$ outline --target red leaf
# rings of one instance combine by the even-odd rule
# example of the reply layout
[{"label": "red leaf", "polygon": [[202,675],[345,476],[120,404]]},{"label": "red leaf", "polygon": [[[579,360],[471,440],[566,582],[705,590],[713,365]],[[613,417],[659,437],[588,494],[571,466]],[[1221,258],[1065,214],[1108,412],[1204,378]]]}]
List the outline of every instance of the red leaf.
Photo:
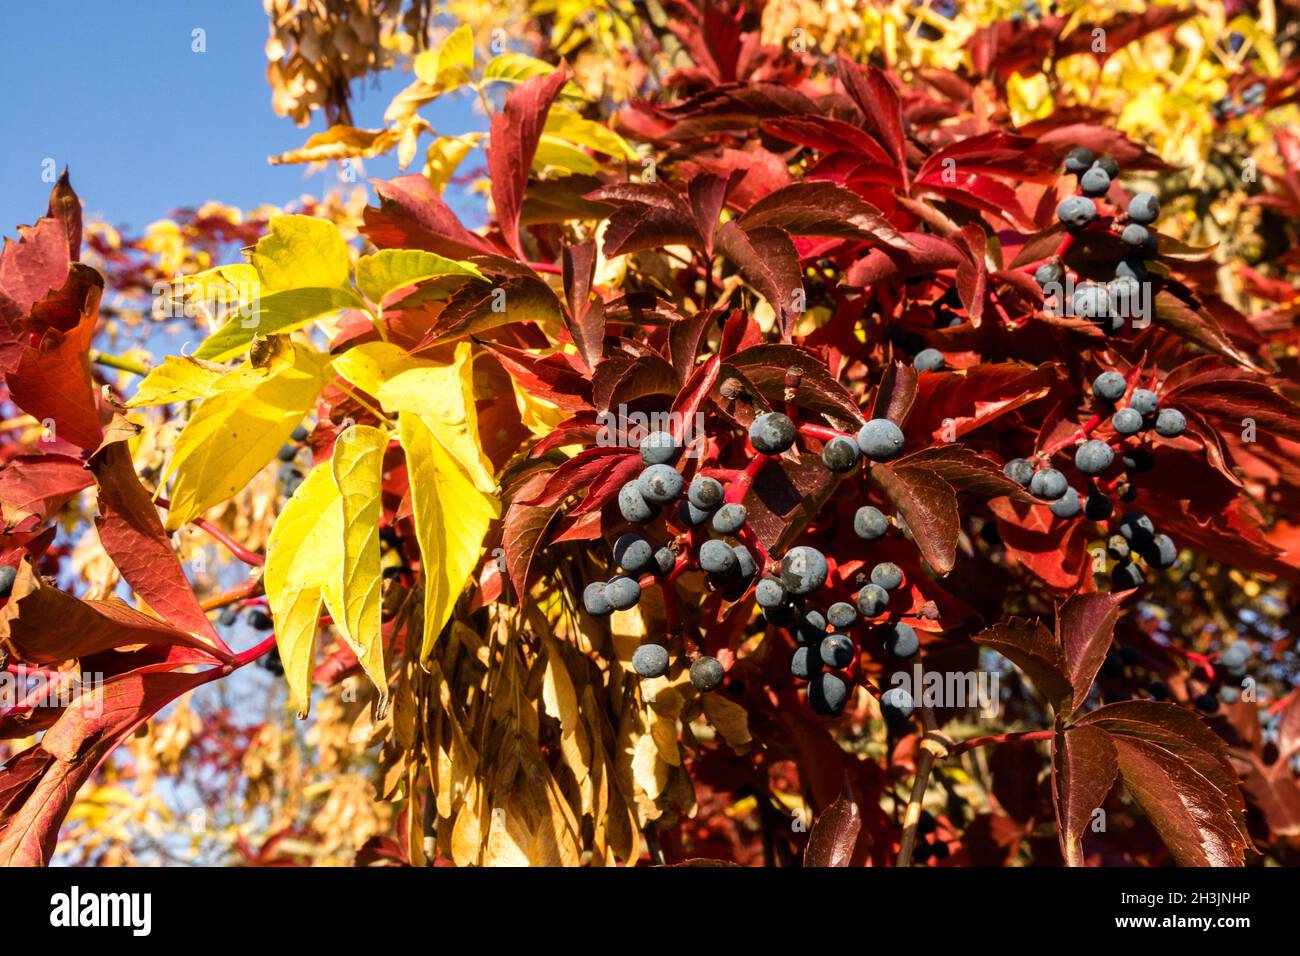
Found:
[{"label": "red leaf", "polygon": [[137,478],[125,434],[107,442],[91,456],[88,464],[98,485],[99,515],[94,519],[100,542],[126,581],[149,606],[165,620],[196,635],[219,640],[186,577],[149,494]]},{"label": "red leaf", "polygon": [[379,248],[419,249],[458,259],[497,251],[488,241],[466,229],[424,175],[413,174],[395,178],[390,181],[370,180],[380,200],[379,207],[367,207],[363,212],[363,234]]},{"label": "red leaf", "polygon": [[1112,594],[1090,594],[1071,597],[1058,611],[1056,622],[1056,640],[1063,646],[1067,665],[1067,673],[1074,689],[1072,709],[1077,711],[1086,700],[1095,677],[1110,647],[1122,597]]},{"label": "red leaf", "polygon": [[769,303],[780,317],[783,340],[789,341],[795,323],[801,313],[795,300],[796,289],[802,291],[802,277],[797,250],[786,231],[773,227],[761,227],[748,232],[733,220],[724,224],[718,232],[717,243],[721,251],[738,267],[742,274]]},{"label": "red leaf", "polygon": [[975,643],[991,647],[1009,659],[1032,680],[1036,688],[1058,712],[1067,708],[1073,697],[1073,690],[1068,673],[1068,667],[1063,651],[1051,632],[1041,623],[1012,618],[1007,621],[989,627],[973,638]]},{"label": "red leaf", "polygon": [[1092,822],[1094,811],[1101,806],[1114,783],[1119,771],[1116,749],[1109,735],[1099,728],[1087,726],[1058,727],[1053,739],[1052,764],[1052,782],[1062,854],[1069,866],[1083,865],[1081,841],[1084,831]]},{"label": "red leaf", "polygon": [[957,543],[961,528],[955,492],[949,484],[926,465],[910,466],[905,459],[892,464],[874,464],[871,469],[871,476],[883,489],[905,520],[924,559],[938,575],[948,574],[955,562]]},{"label": "red leaf", "polygon": [[590,302],[591,287],[596,263],[596,248],[593,241],[588,240],[579,244],[565,246],[563,252],[563,277],[568,309],[566,325],[573,340],[589,369],[594,369],[602,356],[605,327],[603,302]]},{"label": "red leaf", "polygon": [[863,116],[867,129],[887,150],[897,165],[903,169],[906,165],[901,108],[901,102],[897,93],[883,73],[875,67],[860,67],[842,53],[837,60],[839,80]]},{"label": "red leaf", "polygon": [[502,544],[505,550],[506,565],[517,596],[521,599],[527,594],[526,585],[534,554],[547,528],[559,510],[558,502],[541,508],[522,504],[521,500],[541,494],[554,468],[544,466],[526,477],[513,493],[503,521]]},{"label": "red leaf", "polygon": [[792,236],[825,236],[849,240],[872,241],[906,250],[911,248],[911,243],[886,220],[879,210],[848,189],[830,182],[804,181],[779,189],[750,207],[739,220],[739,225],[748,231],[767,226],[779,227]]},{"label": "red leaf", "polygon": [[93,480],[80,459],[57,454],[23,455],[14,458],[0,473],[0,512],[6,530],[14,528],[25,519],[33,515],[44,521],[57,511],[71,498],[83,489],[93,484]]},{"label": "red leaf", "polygon": [[810,832],[804,855],[804,867],[844,867],[849,866],[861,827],[861,815],[856,803],[841,795],[818,816]]}]

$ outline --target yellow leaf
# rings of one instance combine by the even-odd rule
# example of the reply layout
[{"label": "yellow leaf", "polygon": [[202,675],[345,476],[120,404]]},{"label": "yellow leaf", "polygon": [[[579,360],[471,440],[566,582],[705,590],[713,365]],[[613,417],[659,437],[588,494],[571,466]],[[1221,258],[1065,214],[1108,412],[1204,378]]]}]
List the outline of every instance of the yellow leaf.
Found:
[{"label": "yellow leaf", "polygon": [[538,170],[550,167],[581,175],[591,175],[599,170],[599,165],[594,159],[577,147],[563,140],[544,133],[540,138],[533,160],[533,168]]},{"label": "yellow leaf", "polygon": [[414,63],[414,72],[421,81],[440,88],[443,92],[452,89],[468,80],[470,72],[474,69],[474,44],[472,31],[468,24],[462,24],[451,33],[437,50],[426,51],[417,56]]},{"label": "yellow leaf", "polygon": [[473,395],[471,345],[463,341],[456,348],[452,363],[431,363],[421,359],[416,367],[396,372],[374,393],[388,413],[412,413],[421,419],[447,451],[467,472],[475,489],[491,494],[496,486],[491,463],[482,449],[478,436],[477,418]]},{"label": "yellow leaf", "polygon": [[491,520],[499,515],[499,503],[494,497],[479,490],[458,460],[450,454],[435,432],[439,426],[405,410],[399,417],[400,440],[406,454],[424,582],[424,601],[422,658],[430,655],[442,630],[452,613],[455,601],[480,557],[483,541]]},{"label": "yellow leaf", "polygon": [[299,717],[305,717],[309,710],[317,627],[325,589],[340,562],[339,543],[342,536],[342,503],[329,469],[320,466],[311,471],[277,518],[267,543],[267,559],[263,581],[275,625],[276,639],[292,703]]},{"label": "yellow leaf", "polygon": [[318,162],[355,158],[368,158],[380,155],[396,145],[402,133],[400,128],[390,128],[375,130],[358,128],[336,124],[325,131],[311,136],[302,147],[269,157],[269,163],[273,165]]},{"label": "yellow leaf", "polygon": [[548,113],[544,127],[544,133],[564,141],[589,148],[609,156],[634,160],[638,158],[637,153],[617,133],[600,123],[583,117],[570,107],[561,103],[553,107]]},{"label": "yellow leaf", "polygon": [[205,397],[219,378],[226,372],[225,368],[189,357],[168,356],[161,365],[154,367],[138,385],[136,393],[127,403],[127,407],[132,408],[189,401]]},{"label": "yellow leaf", "polygon": [[469,133],[456,137],[440,137],[429,145],[424,173],[437,192],[441,192],[464,160],[484,137],[482,133]]},{"label": "yellow leaf", "polygon": [[325,601],[333,619],[364,669],[380,692],[379,713],[385,712],[388,699],[387,675],[384,666],[381,633],[382,604],[379,529],[381,502],[383,459],[388,439],[385,431],[370,426],[356,425],[342,431],[336,442],[331,462],[331,473],[341,501],[341,560],[336,562],[333,580],[324,588]]},{"label": "yellow leaf", "polygon": [[752,739],[748,726],[747,712],[742,706],[719,694],[703,694],[701,698],[703,710],[710,722],[734,750],[742,754],[747,752]]},{"label": "yellow leaf", "polygon": [[453,260],[426,251],[388,249],[359,259],[356,269],[357,286],[371,303],[380,304],[390,294],[396,290],[425,280],[448,275],[458,275],[484,279],[482,273],[470,263]]},{"label": "yellow leaf", "polygon": [[205,511],[235,495],[274,456],[316,401],[329,365],[329,357],[306,346],[274,338],[270,342],[271,357],[257,366],[250,360],[218,379],[180,434],[162,481],[175,477],[166,526],[172,532]]}]

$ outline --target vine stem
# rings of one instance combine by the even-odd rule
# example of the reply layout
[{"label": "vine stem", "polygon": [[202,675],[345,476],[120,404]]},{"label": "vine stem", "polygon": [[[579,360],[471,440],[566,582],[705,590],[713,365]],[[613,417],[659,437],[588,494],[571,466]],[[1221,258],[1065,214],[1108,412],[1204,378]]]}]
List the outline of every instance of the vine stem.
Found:
[{"label": "vine stem", "polygon": [[1086,439],[1103,421],[1103,415],[1095,414],[1073,434],[1052,444],[1042,452],[1043,457],[1048,460],[1062,449],[1082,439]]},{"label": "vine stem", "polygon": [[150,367],[142,362],[140,362],[126,357],[91,349],[89,353],[89,359],[93,363],[112,368],[142,377],[150,373]]},{"label": "vine stem", "polygon": [[952,742],[939,732],[932,710],[926,706],[922,706],[921,711],[925,732],[921,742],[921,752],[918,758],[915,778],[904,816],[904,828],[896,863],[897,867],[907,867],[911,865],[918,830],[923,799],[928,786],[930,775],[936,760],[948,756]]},{"label": "vine stem", "polygon": [[748,493],[757,474],[772,456],[756,452],[754,457],[728,488],[725,497],[725,503],[740,503]]},{"label": "vine stem", "polygon": [[1052,738],[1054,731],[1049,729],[1023,732],[1013,732],[970,738],[955,745],[950,751],[950,756],[956,756],[982,746],[1018,741],[1037,741],[1048,740]]},{"label": "vine stem", "polygon": [[810,423],[802,423],[797,426],[799,434],[806,437],[815,439],[824,443],[838,437],[854,439],[855,435],[826,426]]},{"label": "vine stem", "polygon": [[[222,530],[204,519],[200,518],[189,522],[226,547],[236,557],[247,564],[260,567],[265,564],[265,557],[246,548]],[[157,496],[153,499],[157,505],[166,509],[170,509],[170,502],[166,497]]]}]

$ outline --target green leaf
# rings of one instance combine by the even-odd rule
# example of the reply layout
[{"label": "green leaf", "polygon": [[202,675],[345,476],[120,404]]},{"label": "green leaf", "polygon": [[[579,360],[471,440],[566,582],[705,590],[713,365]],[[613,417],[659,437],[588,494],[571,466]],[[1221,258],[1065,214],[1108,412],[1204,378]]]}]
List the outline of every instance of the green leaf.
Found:
[{"label": "green leaf", "polygon": [[450,275],[462,275],[480,279],[486,278],[472,263],[453,260],[426,251],[387,249],[371,255],[361,257],[356,266],[357,286],[370,302],[378,305],[391,293],[400,288],[429,279]]}]

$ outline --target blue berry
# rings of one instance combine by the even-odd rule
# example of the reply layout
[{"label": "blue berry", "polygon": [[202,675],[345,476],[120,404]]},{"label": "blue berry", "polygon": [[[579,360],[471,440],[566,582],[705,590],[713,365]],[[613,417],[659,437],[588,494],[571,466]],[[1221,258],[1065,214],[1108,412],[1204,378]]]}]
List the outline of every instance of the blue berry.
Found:
[{"label": "blue berry", "polygon": [[716,479],[700,475],[694,478],[690,484],[687,493],[688,501],[699,510],[705,512],[711,512],[720,507],[724,500],[725,492],[721,483]]},{"label": "blue berry", "polygon": [[1123,461],[1125,467],[1134,472],[1145,472],[1154,469],[1154,457],[1151,452],[1146,449],[1138,448],[1125,451]]},{"label": "blue berry", "polygon": [[856,600],[859,611],[867,618],[874,618],[885,612],[890,600],[890,594],[883,588],[875,584],[868,584],[859,591]]},{"label": "blue berry", "polygon": [[1080,496],[1077,490],[1073,488],[1068,488],[1065,494],[1049,504],[1049,509],[1057,518],[1068,519],[1076,517],[1082,509],[1082,504]]},{"label": "blue berry", "polygon": [[737,559],[736,569],[740,578],[746,582],[757,572],[757,565],[749,549],[743,545],[738,545],[732,547]]},{"label": "blue berry", "polygon": [[819,653],[823,663],[834,669],[842,669],[848,667],[856,655],[856,649],[852,641],[846,636],[842,634],[829,634],[820,642]]},{"label": "blue berry", "polygon": [[890,592],[900,587],[903,581],[903,573],[897,565],[891,562],[882,562],[874,566],[870,574],[870,582]]},{"label": "blue berry", "polygon": [[1155,393],[1146,389],[1137,389],[1132,393],[1128,405],[1145,417],[1157,413],[1159,401]]},{"label": "blue berry", "polygon": [[1079,180],[1081,190],[1087,197],[1104,197],[1109,190],[1111,178],[1100,165],[1095,164],[1082,175]]},{"label": "blue berry", "polygon": [[1142,550],[1142,556],[1150,566],[1162,570],[1171,567],[1177,561],[1177,549],[1173,541],[1168,535],[1162,533],[1154,535],[1150,542]]},{"label": "blue berry", "polygon": [[618,497],[618,504],[620,512],[623,518],[633,524],[645,523],[653,519],[658,509],[649,504],[642,494],[638,482],[634,480],[624,485],[620,490]]},{"label": "blue berry", "polygon": [[1135,223],[1131,223],[1122,230],[1121,238],[1124,243],[1137,251],[1145,250],[1151,244],[1151,234],[1145,226]]},{"label": "blue berry", "polygon": [[857,435],[857,443],[863,454],[875,461],[884,461],[893,458],[902,450],[905,440],[903,433],[897,425],[887,419],[873,419],[862,426]]},{"label": "blue berry", "polygon": [[1085,282],[1076,286],[1070,301],[1070,313],[1076,317],[1085,318],[1105,318],[1110,314],[1108,291],[1104,286],[1090,282]]},{"label": "blue berry", "polygon": [[882,716],[889,721],[905,719],[912,714],[914,704],[912,696],[903,687],[894,687],[887,690],[881,695],[880,702]]},{"label": "blue berry", "polygon": [[1226,667],[1238,667],[1246,665],[1252,657],[1252,649],[1246,641],[1236,641],[1222,651],[1219,657]]},{"label": "blue berry", "polygon": [[894,657],[902,659],[910,658],[919,651],[919,639],[914,629],[908,623],[898,622],[886,626],[883,637],[885,650]]},{"label": "blue berry", "polygon": [[1106,442],[1094,439],[1087,441],[1077,449],[1075,457],[1076,467],[1083,473],[1087,475],[1100,475],[1110,468],[1114,461],[1114,453]]},{"label": "blue berry", "polygon": [[280,448],[276,455],[280,462],[294,462],[297,454],[297,450],[294,446],[286,444]]},{"label": "blue berry", "polygon": [[796,649],[791,659],[790,669],[793,676],[801,680],[810,680],[822,670],[822,662],[816,648],[809,646],[801,646]]},{"label": "blue berry", "polygon": [[1159,411],[1156,419],[1155,428],[1156,432],[1163,437],[1170,438],[1180,437],[1186,430],[1186,419],[1183,413],[1174,408],[1166,408]]},{"label": "blue berry", "polygon": [[1131,558],[1131,549],[1128,540],[1120,534],[1110,535],[1107,541],[1107,551],[1110,556],[1121,563],[1127,563]]},{"label": "blue berry", "polygon": [[709,573],[718,574],[725,574],[735,569],[737,565],[737,556],[733,549],[723,541],[715,539],[710,539],[702,544],[699,553],[699,562],[701,569]]},{"label": "blue berry", "polygon": [[661,547],[655,551],[651,571],[659,576],[667,575],[675,568],[676,564],[677,556],[673,550],[667,547]]},{"label": "blue berry", "polygon": [[1139,512],[1128,512],[1121,518],[1119,529],[1122,536],[1135,548],[1141,548],[1153,540],[1155,532],[1153,523],[1147,515]]},{"label": "blue berry", "polygon": [[682,500],[678,505],[678,514],[682,522],[692,527],[700,525],[710,520],[712,512],[698,508],[690,500]]},{"label": "blue berry", "polygon": [[753,420],[749,430],[750,442],[759,453],[770,455],[780,455],[791,447],[796,435],[796,428],[793,421],[783,413],[771,412],[759,416]]},{"label": "blue berry", "polygon": [[857,616],[857,612],[853,605],[846,602],[834,602],[827,611],[827,618],[832,625],[841,630],[848,628],[853,624]]},{"label": "blue berry", "polygon": [[1081,175],[1093,166],[1095,159],[1093,152],[1085,147],[1076,147],[1067,154],[1064,165],[1067,172],[1077,175]]},{"label": "blue berry", "polygon": [[822,451],[822,460],[825,467],[832,472],[841,473],[852,470],[858,463],[860,456],[860,451],[856,442],[852,439],[838,435],[825,444]]},{"label": "blue berry", "polygon": [[613,609],[605,594],[605,582],[594,582],[586,586],[583,593],[583,605],[588,614],[598,617],[610,614]]},{"label": "blue berry", "polygon": [[1119,564],[1114,567],[1112,573],[1112,587],[1118,591],[1124,591],[1139,587],[1145,583],[1145,577],[1137,565],[1129,563],[1127,564]]},{"label": "blue berry", "polygon": [[810,707],[819,715],[835,717],[841,713],[848,697],[848,688],[844,681],[834,674],[824,673],[809,683],[808,698]]},{"label": "blue berry", "polygon": [[637,485],[643,498],[651,504],[662,505],[674,501],[682,494],[684,483],[681,473],[668,464],[654,464],[646,468],[637,480]]},{"label": "blue berry", "polygon": [[641,591],[638,581],[626,576],[617,576],[606,583],[604,590],[605,599],[614,610],[627,610],[634,606],[640,601]]},{"label": "blue berry", "polygon": [[253,629],[261,631],[271,630],[274,625],[271,615],[261,608],[255,608],[248,613],[248,623]]},{"label": "blue berry", "polygon": [[1096,160],[1094,165],[1100,167],[1112,181],[1119,176],[1119,164],[1114,158],[1108,155],[1103,155]]},{"label": "blue berry", "polygon": [[863,506],[856,511],[853,524],[855,534],[861,538],[870,541],[879,539],[887,533],[889,525],[888,519],[881,511],[873,506]]},{"label": "blue berry", "polygon": [[1034,279],[1039,286],[1045,290],[1049,286],[1060,283],[1064,277],[1064,271],[1062,265],[1057,261],[1049,261],[1038,266],[1034,273]]},{"label": "blue berry", "polygon": [[800,546],[792,549],[783,557],[780,571],[782,583],[788,593],[799,596],[808,594],[825,584],[829,571],[827,560],[821,552],[814,548],[806,546]]},{"label": "blue berry", "polygon": [[784,603],[786,597],[785,592],[780,583],[777,579],[768,577],[759,581],[755,589],[755,595],[758,605],[766,609],[778,607]]},{"label": "blue berry", "polygon": [[1232,705],[1238,702],[1240,695],[1240,689],[1234,686],[1222,686],[1219,690],[1219,697],[1222,702],[1227,705]]},{"label": "blue berry", "polygon": [[938,371],[944,369],[945,359],[942,352],[933,348],[926,348],[917,354],[913,361],[914,368],[921,372]]},{"label": "blue berry", "polygon": [[1007,462],[1004,466],[1003,471],[1006,476],[1023,487],[1029,487],[1034,476],[1034,464],[1026,458],[1016,458]]},{"label": "blue berry", "polygon": [[1056,213],[1059,220],[1070,230],[1081,230],[1096,218],[1097,212],[1095,203],[1089,198],[1082,196],[1070,196],[1061,201],[1057,207]]},{"label": "blue berry", "polygon": [[640,443],[639,448],[641,459],[647,466],[659,464],[670,464],[676,461],[682,450],[680,446],[670,433],[663,431],[657,431],[649,434]]},{"label": "blue berry", "polygon": [[1133,258],[1126,258],[1117,263],[1115,270],[1116,278],[1131,278],[1138,281],[1144,280],[1147,276],[1147,269],[1141,259]]},{"label": "blue berry", "polygon": [[722,505],[714,514],[712,520],[712,527],[717,533],[722,534],[734,535],[744,526],[747,516],[746,510],[742,505],[734,503]]},{"label": "blue berry", "polygon": [[290,436],[292,441],[300,443],[305,442],[310,435],[310,433],[306,427],[300,425],[294,429]]},{"label": "blue berry", "polygon": [[1093,391],[1095,396],[1107,402],[1114,402],[1122,398],[1128,386],[1123,375],[1114,371],[1108,371],[1100,374],[1093,380]]},{"label": "blue berry", "polygon": [[669,655],[667,649],[657,644],[646,644],[637,648],[632,657],[632,665],[636,673],[642,677],[649,678],[659,677],[667,672],[669,664]]},{"label": "blue berry", "polygon": [[1053,501],[1064,495],[1069,487],[1067,480],[1061,472],[1052,468],[1043,468],[1035,473],[1028,488],[1032,494],[1041,499]]},{"label": "blue berry", "polygon": [[718,688],[722,683],[725,672],[723,667],[717,659],[707,656],[701,656],[690,666],[689,677],[692,685],[698,692],[709,692]]},{"label": "blue berry", "polygon": [[1150,193],[1138,193],[1133,196],[1128,207],[1128,217],[1134,224],[1149,225],[1156,221],[1160,212],[1160,205],[1158,199]]},{"label": "blue berry", "polygon": [[629,532],[620,536],[615,542],[613,550],[615,560],[619,567],[630,574],[638,574],[649,567],[654,559],[654,550],[652,545],[638,534]]},{"label": "blue berry", "polygon": [[1113,501],[1103,493],[1094,491],[1088,495],[1083,508],[1085,516],[1090,520],[1100,522],[1109,518],[1113,510]]},{"label": "blue berry", "polygon": [[818,645],[826,636],[827,623],[825,617],[818,611],[810,609],[802,614],[795,623],[794,637],[800,644],[811,645]]},{"label": "blue berry", "polygon": [[1142,414],[1132,407],[1125,407],[1116,411],[1111,420],[1112,426],[1119,435],[1126,436],[1131,436],[1142,430],[1144,422]]}]

